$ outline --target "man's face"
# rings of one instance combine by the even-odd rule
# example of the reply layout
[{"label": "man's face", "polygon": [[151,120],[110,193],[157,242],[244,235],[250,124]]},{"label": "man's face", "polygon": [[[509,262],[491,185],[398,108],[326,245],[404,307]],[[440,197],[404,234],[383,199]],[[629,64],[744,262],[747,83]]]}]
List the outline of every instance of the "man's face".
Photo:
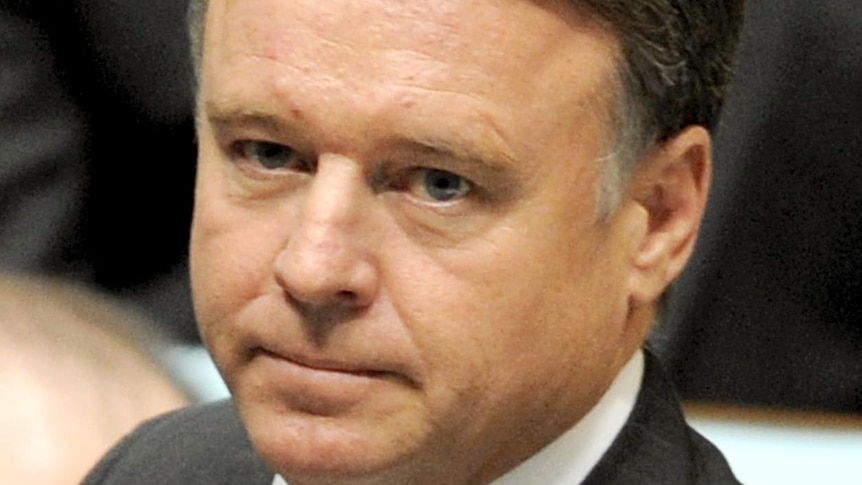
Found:
[{"label": "man's face", "polygon": [[622,218],[595,219],[596,185],[608,136],[606,119],[616,47],[613,37],[564,6],[519,0],[355,1],[213,0],[208,14],[199,117],[200,157],[192,247],[192,281],[202,334],[232,391],[256,449],[293,484],[320,477],[377,477],[388,483],[460,483],[486,481],[518,463],[580,419],[596,401],[632,351],[628,314],[628,231]]}]

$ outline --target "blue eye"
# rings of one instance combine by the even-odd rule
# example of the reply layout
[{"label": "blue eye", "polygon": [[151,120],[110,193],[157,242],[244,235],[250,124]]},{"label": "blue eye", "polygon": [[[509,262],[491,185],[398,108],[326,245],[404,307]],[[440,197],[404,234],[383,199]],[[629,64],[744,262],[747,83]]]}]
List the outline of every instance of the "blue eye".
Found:
[{"label": "blue eye", "polygon": [[307,171],[308,169],[301,160],[298,160],[296,153],[290,147],[280,144],[270,142],[247,140],[237,142],[234,149],[237,155],[241,159],[253,162],[264,169],[269,170],[289,169]]},{"label": "blue eye", "polygon": [[472,184],[466,179],[458,175],[447,171],[435,169],[427,169],[423,168],[416,171],[413,185],[424,195],[438,202],[445,202],[464,197],[469,193],[472,188]]}]

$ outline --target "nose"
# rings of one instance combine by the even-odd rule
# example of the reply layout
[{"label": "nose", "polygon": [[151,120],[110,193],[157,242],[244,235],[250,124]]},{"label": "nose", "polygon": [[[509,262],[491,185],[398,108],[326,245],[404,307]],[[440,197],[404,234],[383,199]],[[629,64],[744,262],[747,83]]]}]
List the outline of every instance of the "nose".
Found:
[{"label": "nose", "polygon": [[293,301],[311,313],[310,317],[332,314],[333,310],[354,310],[369,306],[377,295],[379,278],[374,257],[373,229],[368,226],[367,202],[373,195],[366,185],[360,168],[346,159],[321,157],[317,170],[305,192],[299,199],[299,206],[293,229],[275,262],[276,280]]}]

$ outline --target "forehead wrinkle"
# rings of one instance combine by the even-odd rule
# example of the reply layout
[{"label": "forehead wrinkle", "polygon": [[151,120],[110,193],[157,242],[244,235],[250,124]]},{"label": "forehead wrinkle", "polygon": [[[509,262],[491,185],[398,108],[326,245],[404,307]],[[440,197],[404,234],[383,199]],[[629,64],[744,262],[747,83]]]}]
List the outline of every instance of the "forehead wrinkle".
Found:
[{"label": "forehead wrinkle", "polygon": [[[326,61],[331,66],[341,65],[344,69],[375,65],[366,53],[388,49],[394,39],[415,38],[421,32],[423,41],[414,44],[418,46],[448,42],[457,37],[449,35],[443,23],[437,22],[436,16],[428,18],[427,6],[415,5],[409,2],[390,2],[386,0],[375,2],[343,2],[337,13],[331,13],[332,9],[320,8],[316,0],[311,2],[295,1],[288,15],[282,10],[267,12],[252,0],[245,2],[231,2],[227,0],[229,7],[236,7],[236,16],[228,12],[220,16],[224,20],[223,29],[232,23],[238,30],[243,31],[242,38],[228,43],[233,46],[244,45],[254,50],[246,54],[258,56],[303,70],[313,68]],[[233,23],[236,17],[247,19],[270,18],[268,25],[245,25],[241,22]],[[371,20],[363,23],[362,18],[371,16]],[[364,62],[356,63],[356,57],[362,57]],[[346,75],[355,75],[352,71]]]},{"label": "forehead wrinkle", "polygon": [[[519,15],[526,12],[535,17],[536,5],[546,12],[545,17],[556,20],[554,30],[583,28],[580,16],[569,6],[560,6],[558,1],[502,2],[477,11],[471,10],[472,16],[466,21],[463,10],[471,6],[470,2],[454,8],[398,1],[348,2],[338,14],[329,14],[312,1],[305,5],[299,0],[287,19],[274,17],[269,25],[282,28],[250,28],[245,36],[254,47],[254,54],[292,67],[298,71],[309,72],[323,61],[333,67],[333,75],[345,80],[373,76],[385,79],[408,63],[417,66],[412,75],[416,77],[445,75],[453,54],[463,57],[461,65],[474,65],[473,74],[486,70],[486,81],[493,81],[490,71],[518,72],[525,77],[536,67],[531,61],[542,57],[535,54],[559,48],[564,36],[545,31],[542,42],[529,46],[518,58],[511,55],[521,49],[504,49],[509,44],[524,48],[522,37],[506,27],[514,23],[522,30],[525,26]],[[479,31],[486,41],[475,43],[470,36],[461,36],[462,31]],[[462,72],[452,83],[456,86],[470,80]],[[375,16],[375,22],[359,23],[362,16]],[[379,55],[356,55],[377,51]],[[246,2],[230,2],[231,5],[245,5]],[[247,18],[258,12],[246,12]],[[542,22],[543,30],[548,28],[547,22]],[[248,5],[254,6],[253,0],[246,0]],[[235,46],[242,43],[230,42]]]},{"label": "forehead wrinkle", "polygon": [[[375,63],[355,63],[356,52],[399,50],[418,57],[433,58],[443,53],[463,52],[471,56],[478,65],[492,60],[497,68],[521,64],[536,56],[526,55],[517,60],[499,46],[508,43],[521,43],[521,37],[506,27],[516,22],[523,7],[516,1],[513,10],[509,4],[492,5],[480,10],[461,11],[472,6],[470,2],[459,8],[447,8],[430,5],[426,2],[381,1],[373,2],[347,2],[338,14],[330,14],[310,1],[311,7],[300,2],[290,12],[290,19],[273,15],[270,25],[282,28],[248,28],[245,36],[254,45],[258,55],[301,68],[307,67],[298,62],[301,58],[310,59],[340,59],[354,68]],[[488,40],[477,44],[461,35],[466,30],[479,31]],[[548,32],[546,46],[532,46],[537,53],[547,49],[556,36]],[[410,39],[410,43],[393,46],[393,39],[401,40]],[[247,19],[263,12],[253,11],[244,13]],[[360,22],[364,16],[374,16],[374,22]],[[244,2],[228,2],[241,8]],[[223,15],[222,19],[233,19],[232,15]],[[560,26],[567,23],[565,19],[559,19]],[[551,16],[560,17],[559,12],[553,12]],[[253,0],[247,2],[254,9]],[[243,42],[231,42],[232,46]],[[404,60],[407,56],[397,56]],[[447,63],[445,58],[439,62]]]},{"label": "forehead wrinkle", "polygon": [[[518,133],[507,133],[506,128],[526,110],[535,111],[563,108],[563,120],[556,116],[543,117],[540,125],[571,124],[580,122],[585,110],[593,111],[605,104],[598,94],[579,89],[561,105],[552,106],[542,93],[558,91],[560,75],[579,85],[579,73],[564,66],[577,65],[578,57],[571,57],[566,44],[590,37],[578,34],[598,28],[593,22],[578,23],[574,11],[543,7],[552,20],[552,27],[517,57],[505,55],[502,43],[520,45],[521,39],[502,25],[483,26],[495,18],[502,23],[517,21],[518,7],[514,13],[501,8],[494,8],[469,22],[448,12],[443,12],[447,30],[481,31],[488,41],[466,49],[457,49],[460,61],[442,57],[441,45],[420,45],[415,36],[398,33],[413,26],[387,23],[357,27],[354,19],[347,34],[332,32],[332,27],[351,19],[342,13],[323,20],[332,21],[323,32],[289,18],[288,28],[261,28],[272,32],[288,44],[272,47],[276,51],[283,50],[282,57],[269,55],[257,44],[251,57],[274,64],[256,81],[267,86],[268,95],[279,100],[278,106],[289,105],[291,100],[305,104],[310,115],[317,115],[316,106],[333,105],[325,93],[341,96],[342,113],[326,113],[327,118],[364,116],[366,125],[378,122],[394,109],[401,109],[403,115],[411,105],[422,110],[422,92],[452,95],[460,98],[453,99],[453,107],[469,105],[477,124],[486,126],[476,134],[485,139],[498,139],[506,158],[525,157],[528,146],[518,146]],[[515,78],[529,98],[513,103],[498,103],[495,74]],[[390,11],[388,16],[419,17],[420,5],[398,3],[405,11],[384,1]],[[359,47],[344,44],[346,38],[357,38],[375,49],[361,57],[351,52]],[[537,65],[542,56],[530,54],[550,49],[563,55],[549,65]],[[461,39],[460,35],[440,36],[432,36],[419,38],[463,45],[471,36]],[[304,99],[302,92],[311,83],[315,83],[316,99]],[[326,69],[314,69],[324,50],[329,57]],[[410,38],[410,43],[385,44],[384,40]],[[552,77],[535,74],[548,68],[556,71]],[[268,99],[255,99],[258,105],[270,109]],[[419,25],[427,25],[435,20],[422,18],[417,21]],[[501,108],[490,112],[481,108],[487,104]],[[426,112],[432,117],[447,115],[439,112]],[[602,90],[602,86],[591,86],[588,91]],[[279,25],[280,18],[265,25]],[[310,29],[313,37],[302,34]],[[311,8],[302,10],[307,17]],[[255,41],[264,41],[266,33]],[[230,83],[230,79],[223,79],[221,84]],[[363,40],[363,33],[372,33]]]},{"label": "forehead wrinkle", "polygon": [[[391,81],[391,86],[368,77],[340,76],[336,73],[302,69],[294,64],[285,64],[269,57],[253,54],[237,57],[239,63],[229,64],[240,72],[251,68],[243,65],[248,62],[270,64],[257,84],[266,90],[250,89],[241,77],[222,75],[218,81],[211,83],[203,82],[203,104],[210,119],[224,122],[252,124],[274,131],[284,131],[285,126],[293,127],[295,122],[300,120],[314,123],[316,116],[322,115],[315,106],[332,107],[332,103],[322,99],[319,88],[329,85],[331,89],[323,90],[341,98],[347,95],[347,104],[338,104],[342,109],[337,118],[358,116],[366,119],[363,124],[371,129],[385,125],[406,139],[412,136],[409,126],[421,134],[428,131],[414,125],[415,120],[410,118],[411,113],[422,112],[427,94],[453,96],[448,113],[426,112],[426,117],[435,118],[469,105],[466,115],[476,119],[470,125],[479,142],[454,144],[442,142],[442,136],[427,145],[438,147],[446,146],[446,151],[467,158],[495,160],[514,158],[506,142],[506,137],[496,116],[482,107],[489,103],[481,93],[475,93],[450,82],[439,82],[433,69],[422,69],[420,65],[429,65],[438,61],[425,56],[398,81],[384,74],[377,74],[384,81]],[[394,50],[395,57],[417,57],[414,51]],[[318,91],[315,97],[304,96],[303,91],[312,83]],[[480,150],[473,147],[491,141],[494,150]],[[334,115],[328,107],[325,118],[316,121],[331,123]],[[445,67],[440,63],[440,77],[451,80],[452,72],[444,73]],[[397,62],[390,56],[391,65],[405,64]],[[417,138],[417,143],[424,143],[423,139]]]}]

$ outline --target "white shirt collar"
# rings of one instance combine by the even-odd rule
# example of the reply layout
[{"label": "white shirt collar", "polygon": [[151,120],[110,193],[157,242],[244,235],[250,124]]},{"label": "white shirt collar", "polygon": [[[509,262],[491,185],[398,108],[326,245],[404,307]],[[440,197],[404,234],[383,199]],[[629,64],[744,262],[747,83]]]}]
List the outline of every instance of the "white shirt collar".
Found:
[{"label": "white shirt collar", "polygon": [[621,370],[601,399],[578,423],[540,451],[495,481],[490,485],[520,485],[526,483],[540,483],[544,485],[568,485],[581,483],[606,452],[625,424],[634,407],[641,383],[644,367],[643,352],[639,350]]},{"label": "white shirt collar", "polygon": [[[644,359],[643,352],[638,350],[621,370],[599,402],[577,424],[537,453],[490,484],[493,485],[521,485],[525,483],[541,483],[545,485],[567,485],[581,483],[610,447],[612,443],[624,426],[634,407],[641,384],[644,368]],[[271,485],[289,485],[280,475],[276,475]]]}]

